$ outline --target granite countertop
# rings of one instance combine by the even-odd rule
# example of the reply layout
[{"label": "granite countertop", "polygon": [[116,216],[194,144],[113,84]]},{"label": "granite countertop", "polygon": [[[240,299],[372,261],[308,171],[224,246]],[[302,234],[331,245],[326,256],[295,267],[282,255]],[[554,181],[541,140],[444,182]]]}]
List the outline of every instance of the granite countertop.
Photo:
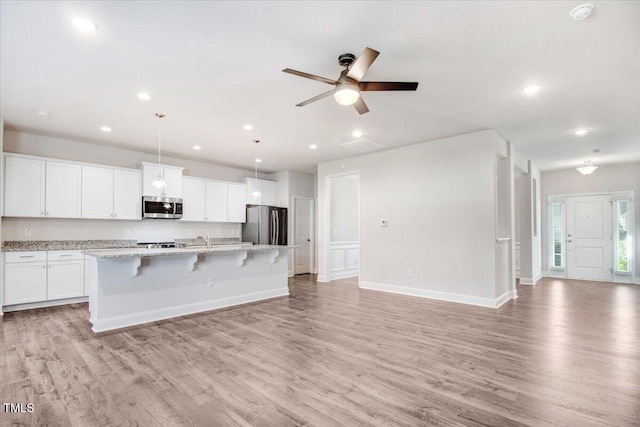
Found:
[{"label": "granite countertop", "polygon": [[102,259],[130,258],[137,257],[149,257],[196,254],[221,254],[245,252],[264,252],[276,250],[285,250],[293,248],[292,246],[280,245],[253,245],[249,243],[243,244],[230,244],[215,246],[208,248],[203,246],[199,247],[173,248],[160,248],[156,249],[136,248],[109,249],[105,250],[90,250],[84,251],[84,254]]},{"label": "granite countertop", "polygon": [[[6,241],[2,243],[1,252],[38,251],[71,250],[93,250],[112,249],[137,248],[137,240],[35,240],[31,241]],[[239,238],[232,237],[230,238],[221,237],[210,239],[212,245],[233,245],[242,243]],[[204,243],[202,239],[175,239],[175,243],[191,246],[200,246]]]}]

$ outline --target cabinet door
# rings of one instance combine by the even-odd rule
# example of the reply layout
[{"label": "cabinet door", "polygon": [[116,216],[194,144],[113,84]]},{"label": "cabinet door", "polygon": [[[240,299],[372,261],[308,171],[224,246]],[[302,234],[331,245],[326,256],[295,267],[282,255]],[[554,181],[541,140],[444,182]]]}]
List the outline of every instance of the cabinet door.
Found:
[{"label": "cabinet door", "polygon": [[227,222],[227,183],[212,182],[208,181],[206,183],[206,215],[208,221],[219,222]]},{"label": "cabinet door", "polygon": [[46,217],[73,218],[81,218],[81,165],[51,162],[46,162]]},{"label": "cabinet door", "polygon": [[255,189],[257,189],[262,193],[262,182],[258,180],[251,178],[246,178],[246,204],[257,205],[262,204],[262,196],[254,197],[252,194]]},{"label": "cabinet door", "polygon": [[4,267],[5,273],[4,296],[4,305],[27,303],[32,302],[45,301],[47,297],[47,271],[45,262],[37,262],[33,263],[17,263],[13,264],[7,263]]},{"label": "cabinet door", "polygon": [[48,269],[47,292],[47,300],[51,300],[76,297],[80,297],[84,295],[84,259],[70,261],[64,261],[48,262]]},{"label": "cabinet door", "polygon": [[152,185],[153,182],[159,174],[161,177],[164,173],[164,168],[160,166],[144,164],[143,171],[143,196],[162,196],[163,189]]},{"label": "cabinet door", "polygon": [[188,178],[183,178],[183,183],[182,187],[183,193],[183,221],[206,221],[206,206],[205,198],[206,192],[204,180]]},{"label": "cabinet door", "polygon": [[88,218],[107,219],[113,217],[113,170],[108,168],[103,168],[86,166],[82,166],[82,195],[81,199],[82,209],[82,218]]},{"label": "cabinet door", "polygon": [[275,206],[276,202],[276,182],[262,181],[262,197],[261,204],[269,206]]},{"label": "cabinet door", "polygon": [[40,160],[26,159],[7,156],[5,159],[5,197],[4,216],[31,217],[42,217],[45,213],[45,162]]},{"label": "cabinet door", "polygon": [[165,191],[167,197],[182,198],[182,169],[166,168],[165,166],[164,171],[164,179],[167,184]]},{"label": "cabinet door", "polygon": [[136,220],[141,219],[142,200],[141,189],[142,185],[140,172],[134,171],[114,170],[113,193],[113,213],[115,219],[121,219]]},{"label": "cabinet door", "polygon": [[242,184],[234,184],[228,183],[228,205],[227,209],[228,213],[228,221],[233,222],[242,223],[246,222],[246,186]]}]

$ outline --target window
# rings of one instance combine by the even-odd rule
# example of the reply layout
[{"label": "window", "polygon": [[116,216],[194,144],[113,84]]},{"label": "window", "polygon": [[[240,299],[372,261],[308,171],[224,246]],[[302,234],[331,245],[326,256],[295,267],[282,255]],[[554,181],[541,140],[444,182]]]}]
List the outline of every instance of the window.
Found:
[{"label": "window", "polygon": [[552,225],[553,247],[552,264],[554,268],[564,268],[563,249],[563,218],[562,211],[563,203],[551,203]]},{"label": "window", "polygon": [[615,204],[616,236],[615,244],[615,268],[617,272],[630,273],[631,244],[631,237],[628,233],[629,229],[629,200],[617,200]]}]

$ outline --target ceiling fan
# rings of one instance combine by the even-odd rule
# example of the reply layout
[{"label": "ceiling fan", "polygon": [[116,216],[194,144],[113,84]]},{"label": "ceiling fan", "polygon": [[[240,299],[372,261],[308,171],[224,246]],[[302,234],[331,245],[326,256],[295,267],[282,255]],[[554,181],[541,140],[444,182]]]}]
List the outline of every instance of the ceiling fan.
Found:
[{"label": "ceiling fan", "polygon": [[348,53],[343,54],[339,56],[339,63],[344,69],[337,80],[333,80],[287,68],[281,71],[336,86],[328,91],[295,105],[301,107],[329,96],[333,94],[337,102],[342,105],[353,105],[359,114],[364,114],[370,111],[360,95],[360,91],[416,91],[418,84],[417,82],[373,82],[361,81],[364,75],[378,56],[379,52],[367,47],[360,56],[356,59],[355,55]]}]

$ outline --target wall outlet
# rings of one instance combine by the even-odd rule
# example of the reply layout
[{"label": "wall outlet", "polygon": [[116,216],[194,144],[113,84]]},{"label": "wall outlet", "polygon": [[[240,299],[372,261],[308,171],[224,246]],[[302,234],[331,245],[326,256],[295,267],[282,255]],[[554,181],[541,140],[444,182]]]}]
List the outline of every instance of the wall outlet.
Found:
[{"label": "wall outlet", "polygon": [[27,227],[27,228],[24,229],[24,235],[25,237],[29,237],[32,236],[32,229]]},{"label": "wall outlet", "polygon": [[386,219],[382,219],[384,220],[381,220],[381,227],[387,227],[388,225],[388,221]]},{"label": "wall outlet", "polygon": [[209,287],[213,287],[214,285],[214,278],[210,278],[208,279],[207,280],[207,286]]},{"label": "wall outlet", "polygon": [[83,237],[87,237],[88,233],[88,230],[86,228],[82,229],[82,231]]},{"label": "wall outlet", "polygon": [[413,272],[412,268],[409,268],[407,272],[407,277],[413,277]]}]

